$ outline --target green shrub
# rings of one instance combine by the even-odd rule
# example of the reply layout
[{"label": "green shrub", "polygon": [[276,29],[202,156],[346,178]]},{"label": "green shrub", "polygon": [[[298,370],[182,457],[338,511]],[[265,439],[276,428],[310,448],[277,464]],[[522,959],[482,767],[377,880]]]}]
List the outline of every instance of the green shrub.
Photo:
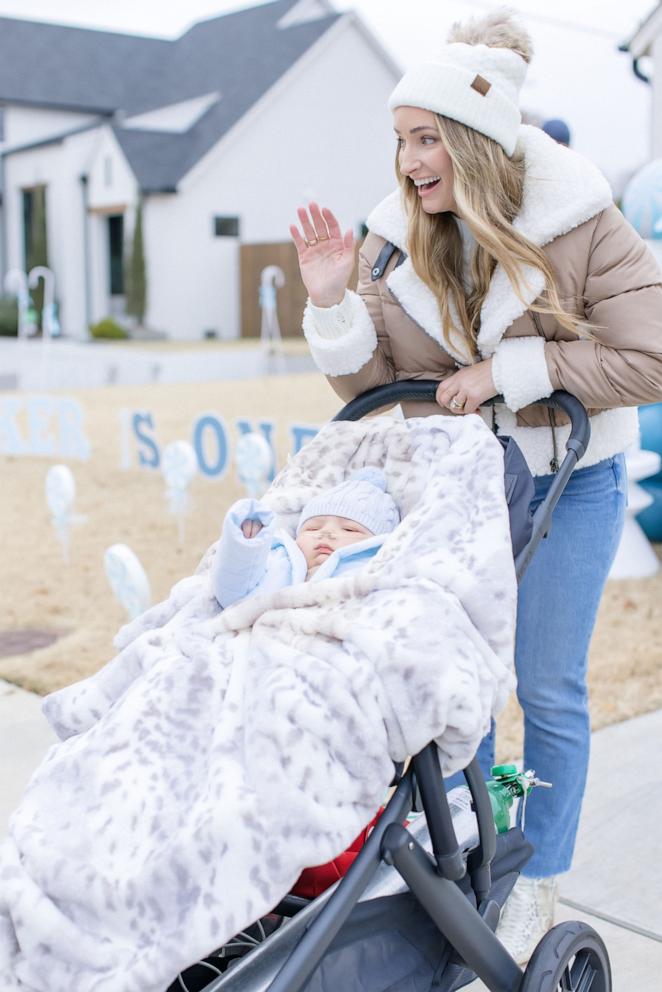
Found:
[{"label": "green shrub", "polygon": [[126,297],[126,310],[127,314],[136,318],[139,326],[143,324],[147,306],[147,290],[146,267],[143,230],[143,207],[142,198],[137,203],[132,243],[130,249],[126,254],[125,273]]},{"label": "green shrub", "polygon": [[4,296],[0,298],[0,336],[17,336],[18,328],[18,308],[17,301],[15,297]]},{"label": "green shrub", "polygon": [[121,325],[111,318],[105,318],[90,327],[90,333],[93,339],[124,339],[128,338],[128,333]]}]

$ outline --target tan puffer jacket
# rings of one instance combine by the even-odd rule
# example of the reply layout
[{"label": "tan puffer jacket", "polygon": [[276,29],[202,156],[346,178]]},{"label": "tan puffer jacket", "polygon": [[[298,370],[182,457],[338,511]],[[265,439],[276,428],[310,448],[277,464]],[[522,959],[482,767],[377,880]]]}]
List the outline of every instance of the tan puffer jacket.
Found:
[{"label": "tan puffer jacket", "polygon": [[[534,474],[548,474],[556,446],[560,449],[570,430],[567,426],[556,428],[554,445],[548,409],[534,402],[564,388],[585,403],[591,415],[592,439],[582,465],[589,465],[621,451],[637,437],[636,405],[662,400],[662,275],[649,249],[613,204],[607,182],[587,160],[558,144],[537,128],[522,126],[520,142],[525,154],[526,174],[523,207],[514,225],[545,251],[555,272],[563,308],[588,320],[595,327],[591,337],[577,337],[546,315],[534,315],[527,306],[539,298],[544,283],[540,272],[528,272],[524,303],[519,300],[502,269],[497,266],[482,311],[478,347],[482,358],[493,357],[493,378],[506,403],[494,409],[498,430],[516,437]],[[374,386],[400,379],[442,379],[472,360],[460,331],[448,343],[443,340],[438,306],[430,289],[418,278],[409,259],[398,265],[396,251],[382,277],[373,281],[370,270],[387,240],[406,252],[406,220],[398,190],[381,203],[368,218],[369,233],[361,249],[358,293],[348,293],[342,304],[323,311],[308,305],[303,326],[315,361],[344,401]],[[433,405],[408,404],[403,411],[409,417],[445,412]],[[562,426],[566,418],[555,412],[555,422]],[[483,415],[491,423],[492,410]]]}]

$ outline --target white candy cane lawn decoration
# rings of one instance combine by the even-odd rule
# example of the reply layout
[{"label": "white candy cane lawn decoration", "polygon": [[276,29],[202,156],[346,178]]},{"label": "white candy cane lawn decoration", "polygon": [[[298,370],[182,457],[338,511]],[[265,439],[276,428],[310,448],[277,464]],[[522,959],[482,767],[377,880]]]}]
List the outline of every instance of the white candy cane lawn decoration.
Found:
[{"label": "white candy cane lawn decoration", "polygon": [[28,275],[28,285],[35,290],[41,278],[44,284],[44,293],[42,315],[42,332],[43,340],[47,341],[60,335],[60,327],[56,312],[55,295],[55,277],[53,271],[45,266],[35,266]]},{"label": "white candy cane lawn decoration", "polygon": [[277,290],[285,285],[285,277],[282,269],[275,265],[271,265],[262,270],[260,280],[259,300],[262,313],[261,320],[261,341],[269,354],[273,354],[276,350],[280,350],[282,344],[281,331],[279,324],[277,310]]},{"label": "white candy cane lawn decoration", "polygon": [[6,292],[16,297],[18,309],[18,323],[17,334],[19,339],[24,339],[33,335],[37,331],[34,308],[32,306],[28,285],[28,276],[23,270],[12,269],[5,275],[4,288]]}]

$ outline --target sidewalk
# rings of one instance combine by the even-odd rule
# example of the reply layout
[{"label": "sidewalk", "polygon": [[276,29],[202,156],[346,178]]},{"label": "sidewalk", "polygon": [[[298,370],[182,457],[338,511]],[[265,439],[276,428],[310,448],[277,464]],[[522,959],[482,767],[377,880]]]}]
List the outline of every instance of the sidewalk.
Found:
[{"label": "sidewalk", "polygon": [[[593,735],[590,770],[573,870],[560,880],[561,902],[556,920],[582,920],[597,930],[607,945],[611,961],[614,992],[658,992],[662,987],[662,763],[659,756],[662,739],[662,710],[603,729]],[[467,988],[472,992],[484,989],[483,983],[475,982]]]},{"label": "sidewalk", "polygon": [[[605,941],[611,957],[614,992],[658,992],[662,985],[662,765],[659,756],[662,733],[662,710],[604,729],[593,735],[591,764],[574,868],[562,881],[559,919],[581,919],[596,928]],[[55,739],[41,714],[39,697],[0,681],[0,727],[4,728],[0,742],[0,837],[4,834],[11,811],[17,803],[33,768]],[[477,982],[468,987],[473,992],[485,988]]]},{"label": "sidewalk", "polygon": [[10,814],[18,803],[28,779],[48,748],[57,740],[41,713],[41,697],[0,680],[0,773],[0,838],[5,835]]},{"label": "sidewalk", "polygon": [[0,390],[42,391],[153,383],[191,382],[254,377],[314,371],[315,366],[307,351],[297,352],[297,347],[286,341],[282,353],[268,354],[258,341],[242,343],[194,342],[189,346],[173,347],[167,344],[151,343],[148,348],[140,342],[123,343],[27,340],[0,337]]}]

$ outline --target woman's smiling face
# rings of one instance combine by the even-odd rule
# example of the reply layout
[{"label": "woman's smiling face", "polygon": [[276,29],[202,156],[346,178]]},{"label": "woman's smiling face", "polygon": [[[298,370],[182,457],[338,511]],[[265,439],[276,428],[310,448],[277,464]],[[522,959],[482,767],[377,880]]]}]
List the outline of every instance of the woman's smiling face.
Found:
[{"label": "woman's smiling face", "polygon": [[398,163],[400,171],[416,188],[422,208],[429,214],[456,210],[453,194],[453,168],[451,159],[442,142],[433,112],[413,107],[398,107],[394,112],[394,127],[398,142]]}]

